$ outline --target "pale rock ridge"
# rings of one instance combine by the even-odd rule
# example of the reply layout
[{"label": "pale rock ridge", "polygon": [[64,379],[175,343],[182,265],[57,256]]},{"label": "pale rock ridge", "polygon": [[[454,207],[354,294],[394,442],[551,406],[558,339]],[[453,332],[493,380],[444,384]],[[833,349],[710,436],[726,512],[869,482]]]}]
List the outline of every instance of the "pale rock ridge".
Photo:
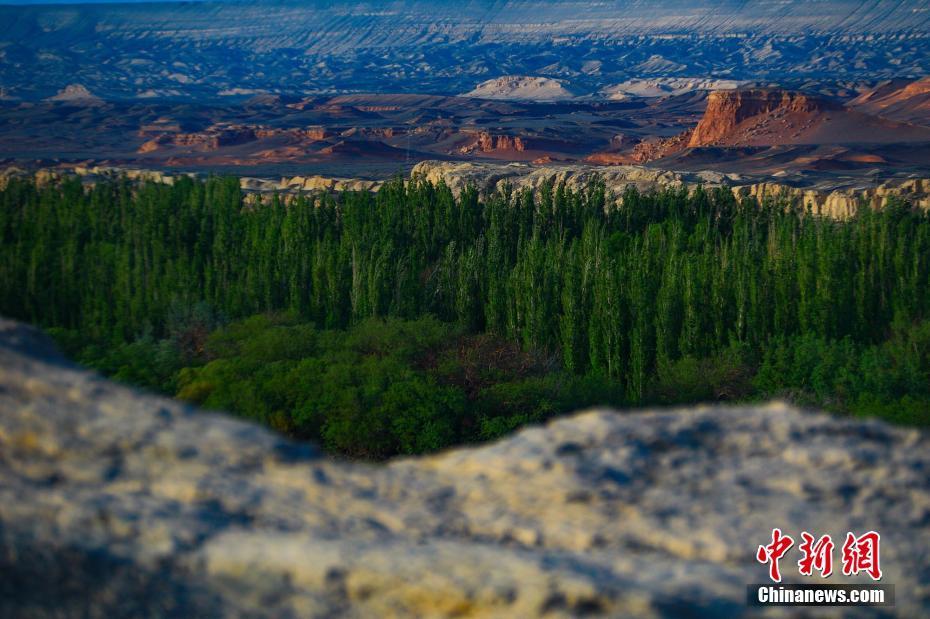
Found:
[{"label": "pale rock ridge", "polygon": [[633,97],[653,98],[658,97],[674,96],[696,91],[711,91],[735,89],[745,83],[741,81],[724,79],[676,77],[656,77],[658,78],[632,79],[604,88],[601,92],[608,98],[614,100],[621,100]]},{"label": "pale rock ridge", "polygon": [[495,164],[489,163],[425,161],[416,164],[411,173],[411,178],[425,180],[434,184],[444,183],[457,193],[472,185],[486,195],[502,189],[507,185],[516,190],[529,189],[537,191],[550,181],[556,184],[565,183],[566,187],[576,191],[583,190],[595,178],[602,178],[609,189],[619,194],[629,185],[644,191],[666,186],[680,186],[685,184],[685,177],[678,173],[632,165],[614,166],[593,166],[575,165],[553,166],[537,166],[521,163]]},{"label": "pale rock ridge", "polygon": [[468,97],[495,100],[515,100],[546,101],[561,100],[573,98],[575,94],[568,89],[563,80],[544,77],[516,76],[505,76],[481,82],[471,91],[462,95]]},{"label": "pale rock ridge", "polygon": [[839,219],[846,219],[855,215],[861,205],[876,211],[887,206],[889,201],[894,198],[907,199],[914,207],[930,212],[930,179],[908,179],[903,181],[885,183],[858,188],[822,190],[793,187],[777,183],[762,182],[732,187],[734,194],[738,197],[746,196],[761,200],[768,198],[777,199],[782,198],[799,204],[813,213]]},{"label": "pale rock ridge", "polygon": [[[506,164],[426,160],[414,165],[410,179],[422,179],[436,184],[443,182],[458,196],[467,186],[474,186],[485,196],[508,186],[515,190],[529,189],[537,193],[547,183],[565,183],[566,187],[575,191],[584,190],[595,177],[604,180],[608,193],[619,199],[628,186],[646,192],[667,187],[705,188],[726,187],[738,197],[785,200],[817,214],[838,219],[848,219],[862,206],[876,210],[886,207],[890,199],[905,199],[917,208],[930,211],[930,179],[922,178],[903,179],[846,187],[799,187],[771,181],[750,182],[738,175],[707,171],[692,173],[678,172],[637,165],[532,165],[524,163]],[[0,189],[4,188],[11,178],[31,178],[40,185],[57,182],[69,174],[75,174],[88,184],[122,175],[136,182],[149,181],[172,184],[181,176],[198,176],[194,173],[180,174],[155,170],[100,166],[78,165],[63,169],[43,168],[31,171],[15,167],[0,169]],[[276,180],[252,177],[240,177],[240,187],[250,196],[277,192],[286,197],[305,192],[376,191],[384,184],[382,180],[297,175]]]},{"label": "pale rock ridge", "polygon": [[102,99],[94,94],[84,86],[80,84],[69,84],[54,95],[46,99],[47,101],[58,102],[66,102],[78,105],[100,105],[104,103]]},{"label": "pale rock ridge", "polygon": [[619,198],[628,186],[643,191],[658,190],[667,187],[686,187],[692,190],[700,185],[706,188],[727,187],[738,197],[784,199],[817,214],[843,220],[854,215],[862,205],[876,210],[885,207],[892,198],[906,199],[919,209],[930,210],[930,179],[907,179],[847,188],[803,188],[775,182],[748,182],[739,176],[707,171],[692,173],[676,172],[635,165],[603,166],[590,165],[534,166],[519,163],[505,164],[458,162],[424,161],[415,166],[410,176],[435,183],[443,182],[456,193],[471,185],[488,195],[509,185],[516,190],[529,189],[537,192],[547,182],[562,183],[576,191],[584,188],[596,176],[604,181],[608,192]]},{"label": "pale rock ridge", "polygon": [[[255,426],[121,387],[69,365],[42,334],[22,325],[0,319],[0,616],[205,616],[302,617],[441,616],[508,617],[603,615],[623,617],[746,616],[745,584],[765,581],[766,569],[753,556],[776,526],[797,538],[802,530],[836,536],[873,529],[881,532],[884,582],[897,585],[897,616],[920,617],[930,612],[930,438],[917,431],[799,411],[778,403],[760,407],[710,407],[624,414],[595,410],[521,432],[496,444],[375,466],[327,460],[312,446],[294,444]],[[782,561],[787,582],[802,580],[788,560]],[[828,583],[856,580],[834,574]],[[767,616],[793,616],[773,609]]]},{"label": "pale rock ridge", "polygon": [[[375,181],[347,178],[337,178],[314,175],[312,176],[297,176],[286,178],[282,178],[277,188],[284,191],[305,191],[309,192],[322,191],[334,192],[349,191],[377,191],[383,183],[379,181]],[[255,182],[259,179],[250,179],[244,178],[240,180],[240,185],[245,189],[262,187],[261,181]]]},{"label": "pale rock ridge", "polygon": [[170,173],[160,170],[77,164],[72,166],[60,168],[42,168],[30,170],[14,166],[9,166],[0,170],[0,190],[5,189],[10,180],[15,178],[32,180],[40,187],[53,183],[59,183],[63,178],[73,175],[80,177],[85,184],[92,184],[99,179],[111,179],[124,176],[129,180],[136,182],[142,182],[149,181],[171,185],[179,178],[185,176],[197,178],[197,173]]}]

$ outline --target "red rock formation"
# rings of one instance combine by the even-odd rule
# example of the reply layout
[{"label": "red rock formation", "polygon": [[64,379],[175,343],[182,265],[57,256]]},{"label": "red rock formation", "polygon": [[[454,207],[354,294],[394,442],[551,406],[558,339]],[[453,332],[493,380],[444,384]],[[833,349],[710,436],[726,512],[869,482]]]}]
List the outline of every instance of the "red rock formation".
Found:
[{"label": "red rock formation", "polygon": [[496,136],[494,143],[494,147],[492,150],[502,151],[503,150],[511,150],[519,152],[522,152],[526,150],[526,143],[520,136]]},{"label": "red rock formation", "polygon": [[163,136],[160,136],[149,140],[145,142],[138,148],[137,153],[147,153],[155,151],[160,149],[162,144],[164,144],[166,141]]},{"label": "red rock formation", "polygon": [[588,164],[604,166],[619,165],[628,165],[636,162],[634,161],[629,153],[603,152],[594,153],[584,158],[583,161]]},{"label": "red rock formation", "polygon": [[[687,145],[689,147],[699,147],[717,145],[730,145],[742,141],[741,136],[736,135],[738,128],[747,120],[772,114],[781,115],[793,114],[808,115],[843,108],[837,104],[807,95],[774,89],[754,89],[750,90],[730,90],[713,92],[709,95],[705,114],[694,130]],[[748,130],[750,137],[753,132]]]},{"label": "red rock formation", "polygon": [[631,158],[635,163],[643,163],[662,158],[683,150],[688,147],[693,135],[693,130],[689,130],[669,138],[662,138],[654,140],[647,140],[639,143],[632,149]]},{"label": "red rock formation", "polygon": [[[790,143],[827,116],[828,112],[842,113],[844,108],[838,104],[808,95],[775,89],[754,89],[717,91],[709,95],[705,113],[696,127],[669,138],[652,138],[641,141],[627,151],[610,153],[597,153],[587,158],[590,163],[615,164],[644,163],[664,158],[689,148],[712,146],[734,146],[752,144],[770,144]],[[621,145],[626,141],[619,135]]]},{"label": "red rock formation", "polygon": [[897,121],[930,126],[930,77],[926,77],[912,82],[892,81],[886,82],[859,96],[849,104],[852,108],[865,113],[873,114]]},{"label": "red rock formation", "polygon": [[254,128],[241,125],[225,125],[221,126],[213,126],[201,132],[176,134],[172,141],[177,146],[194,147],[204,150],[215,150],[221,147],[245,143],[256,139],[256,132]]},{"label": "red rock formation", "polygon": [[525,140],[521,136],[499,135],[495,135],[485,131],[474,134],[474,140],[460,149],[463,154],[468,154],[477,151],[484,153],[507,152],[523,152],[527,150],[528,146]]},{"label": "red rock formation", "polygon": [[[683,150],[688,147],[688,143],[694,130],[688,130],[680,134],[667,138],[651,138],[636,143],[631,149],[620,152],[605,152],[595,153],[585,158],[586,163],[598,165],[621,165],[640,164],[663,158]],[[631,140],[624,140],[621,144],[629,144]],[[618,140],[611,140],[612,146]]]},{"label": "red rock formation", "polygon": [[331,136],[331,132],[326,129],[322,127],[306,127],[302,132],[305,137],[312,140],[323,140]]},{"label": "red rock formation", "polygon": [[257,139],[267,139],[287,134],[289,132],[283,129],[260,126],[253,129],[254,137]]}]

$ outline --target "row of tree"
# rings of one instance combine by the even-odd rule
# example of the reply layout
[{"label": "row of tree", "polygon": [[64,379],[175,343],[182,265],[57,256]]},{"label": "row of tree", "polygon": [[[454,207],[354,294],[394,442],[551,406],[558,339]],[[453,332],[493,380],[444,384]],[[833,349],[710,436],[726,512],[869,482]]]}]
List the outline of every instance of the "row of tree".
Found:
[{"label": "row of tree", "polygon": [[632,400],[642,397],[652,374],[682,358],[709,358],[737,344],[760,354],[773,339],[800,335],[870,344],[886,339],[894,322],[916,322],[929,315],[930,297],[930,217],[899,202],[877,213],[866,209],[846,222],[813,216],[783,202],[738,201],[730,191],[670,189],[645,195],[630,189],[614,200],[597,181],[578,193],[550,184],[537,195],[504,191],[483,200],[471,189],[456,198],[446,186],[396,180],[375,193],[348,193],[246,202],[235,178],[181,179],[173,185],[113,181],[86,188],[74,179],[42,187],[16,179],[0,192],[0,312],[48,327],[63,327],[98,341],[129,342],[145,333],[161,338],[206,308],[221,320],[284,309],[321,328],[344,328],[371,317],[413,318],[430,314],[474,332],[491,332],[529,349],[558,354],[569,372],[600,375],[618,381]]}]

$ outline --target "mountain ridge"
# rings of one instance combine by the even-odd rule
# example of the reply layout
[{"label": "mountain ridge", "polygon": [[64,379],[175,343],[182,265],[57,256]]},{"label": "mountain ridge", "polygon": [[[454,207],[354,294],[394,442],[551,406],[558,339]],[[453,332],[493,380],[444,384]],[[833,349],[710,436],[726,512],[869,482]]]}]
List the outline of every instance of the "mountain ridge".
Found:
[{"label": "mountain ridge", "polygon": [[807,77],[890,78],[930,74],[930,13],[920,0],[801,2],[678,0],[657,5],[639,0],[521,2],[516,0],[432,3],[420,0],[382,2],[221,2],[0,6],[0,85],[20,99],[41,99],[77,81],[102,97],[134,98],[148,92],[180,92],[182,97],[220,97],[219,93],[375,91],[465,93],[477,83],[509,74],[573,80],[583,90],[592,91],[633,78],[776,79]]}]

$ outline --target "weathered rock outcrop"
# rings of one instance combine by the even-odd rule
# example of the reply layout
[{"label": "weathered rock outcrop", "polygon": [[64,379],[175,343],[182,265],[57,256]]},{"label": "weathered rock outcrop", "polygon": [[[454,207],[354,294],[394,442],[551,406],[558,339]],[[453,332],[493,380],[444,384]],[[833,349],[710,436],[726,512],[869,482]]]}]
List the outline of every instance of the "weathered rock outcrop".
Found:
[{"label": "weathered rock outcrop", "polygon": [[734,194],[738,197],[746,196],[761,200],[768,198],[777,199],[786,199],[802,206],[813,213],[839,219],[846,219],[853,216],[861,206],[877,210],[886,207],[891,199],[902,199],[910,201],[915,207],[925,210],[930,210],[930,179],[909,179],[904,181],[884,183],[870,186],[827,190],[793,187],[777,183],[762,182],[733,187]]},{"label": "weathered rock outcrop", "polygon": [[712,92],[708,97],[705,113],[691,135],[688,143],[688,147],[698,147],[722,144],[728,144],[745,140],[748,136],[734,135],[738,127],[745,121],[774,113],[812,115],[830,110],[839,110],[843,107],[827,100],[800,93],[796,93],[774,89],[737,89]]},{"label": "weathered rock outcrop", "polygon": [[[878,144],[922,142],[930,141],[930,130],[926,127],[897,122],[861,112],[868,106],[860,106],[854,109],[822,96],[777,89],[739,89],[714,92],[709,95],[705,112],[686,144],[690,148],[721,146],[783,146],[789,144]],[[869,156],[867,151],[861,155]]]},{"label": "weathered rock outcrop", "polygon": [[659,77],[655,78],[635,78],[603,88],[602,93],[612,100],[624,100],[631,97],[653,98],[679,95],[697,91],[707,91],[728,90],[738,88],[744,82],[733,80],[706,78],[690,78]]},{"label": "weathered rock outcrop", "polygon": [[221,147],[246,143],[257,139],[256,128],[244,125],[224,124],[216,124],[202,132],[186,133],[180,133],[172,136],[171,140],[174,145],[198,148],[209,151],[216,150]]},{"label": "weathered rock outcrop", "polygon": [[[923,210],[930,210],[930,179],[914,178],[875,183],[863,182],[854,186],[837,187],[829,185],[802,187],[770,181],[752,182],[738,175],[726,175],[715,171],[677,172],[636,165],[590,165],[572,164],[532,165],[524,163],[453,162],[429,160],[418,163],[412,170],[411,176],[435,183],[443,182],[457,194],[471,184],[487,195],[509,184],[515,190],[529,189],[538,192],[546,182],[565,183],[566,187],[575,191],[583,190],[596,176],[604,181],[608,192],[619,199],[629,185],[641,191],[657,190],[667,187],[726,187],[738,197],[786,200],[817,214],[843,220],[854,215],[861,206],[877,210],[885,207],[893,199],[902,199]],[[75,165],[68,167],[27,170],[13,166],[0,170],[0,189],[4,188],[11,178],[32,178],[40,185],[58,181],[70,174],[78,175],[87,184],[124,175],[131,180],[160,182],[171,184],[181,175],[155,170],[105,166]],[[240,177],[240,187],[249,194],[278,192],[286,196],[302,192],[377,191],[384,183],[380,180],[309,175],[273,179],[250,177]]]},{"label": "weathered rock outcrop", "polygon": [[681,151],[688,147],[689,142],[692,138],[693,130],[687,130],[678,135],[667,138],[659,138],[641,142],[632,149],[631,156],[632,160],[637,163],[644,163],[656,160]]},{"label": "weathered rock outcrop", "polygon": [[472,184],[484,193],[491,193],[508,183],[517,190],[526,188],[537,191],[548,181],[565,182],[567,187],[576,190],[583,189],[595,175],[604,180],[607,191],[619,197],[629,185],[641,191],[657,190],[666,187],[727,187],[738,197],[782,199],[796,204],[817,214],[840,219],[851,218],[863,204],[866,208],[881,209],[893,198],[908,200],[917,208],[930,210],[930,179],[903,179],[871,184],[866,182],[854,187],[798,187],[776,182],[751,182],[736,175],[726,175],[711,171],[692,173],[676,172],[635,165],[604,166],[590,165],[531,166],[519,163],[504,164],[460,162],[424,161],[413,167],[412,175],[436,183],[441,181],[457,192]]},{"label": "weathered rock outcrop", "polygon": [[[153,136],[141,145],[136,152],[144,154],[158,150],[165,146],[187,147],[205,151],[215,151],[223,147],[243,144],[255,141],[280,138],[295,144],[309,144],[327,139],[335,135],[334,131],[325,127],[313,126],[301,128],[282,128],[263,125],[253,125],[218,123],[202,131],[183,133],[175,131],[169,124],[161,132],[157,123],[140,128],[139,135],[145,137]],[[394,129],[388,128],[372,132],[372,137],[391,137]],[[359,132],[359,128],[350,128],[340,132],[342,136],[350,136]]]},{"label": "weathered rock outcrop", "polygon": [[70,84],[58,91],[58,93],[46,99],[47,101],[58,102],[64,102],[75,105],[91,106],[96,105],[101,105],[105,102],[101,98],[95,95],[83,85],[79,84]]},{"label": "weathered rock outcrop", "polygon": [[620,194],[629,184],[645,191],[666,186],[680,186],[686,183],[686,177],[677,173],[632,165],[614,166],[564,165],[554,166],[537,166],[521,163],[498,164],[492,163],[424,161],[414,166],[410,177],[424,179],[437,185],[441,180],[457,194],[471,184],[484,193],[492,193],[508,184],[516,190],[529,189],[537,191],[546,183],[552,181],[558,184],[564,182],[567,187],[576,191],[583,189],[596,177],[602,178],[610,191]]},{"label": "weathered rock outcrop", "polygon": [[569,99],[576,95],[566,87],[565,81],[546,77],[516,76],[505,76],[485,81],[479,84],[471,91],[461,96],[493,100],[518,100],[549,101]]},{"label": "weathered rock outcrop", "polygon": [[31,170],[20,168],[13,166],[0,170],[0,189],[5,188],[11,179],[16,178],[25,180],[31,179],[40,187],[50,183],[59,183],[63,178],[73,175],[78,176],[86,184],[93,184],[101,179],[111,179],[123,176],[130,180],[139,182],[152,181],[157,183],[172,184],[181,176],[197,177],[196,173],[181,173],[173,174],[160,170],[143,169],[79,164],[66,167],[56,168],[42,168]]},{"label": "weathered rock outcrop", "polygon": [[[897,585],[897,614],[906,617],[926,616],[930,608],[930,438],[916,431],[801,412],[777,403],[765,407],[705,408],[627,414],[596,410],[523,431],[497,444],[379,466],[332,461],[310,446],[291,443],[253,425],[135,392],[73,367],[36,330],[0,320],[0,616],[574,616],[584,614],[645,617],[745,616],[745,584],[765,581],[766,570],[753,556],[775,526],[797,538],[802,530],[836,536],[873,529],[880,531],[884,583]],[[787,581],[800,579],[787,557],[781,564]],[[835,574],[829,582],[855,581]]]},{"label": "weathered rock outcrop", "polygon": [[465,135],[469,136],[468,142],[463,146],[458,149],[461,154],[470,154],[476,152],[486,153],[505,152],[522,152],[527,150],[527,143],[525,138],[518,136],[492,134],[486,131],[473,132],[471,131],[462,131]]},{"label": "weathered rock outcrop", "polygon": [[[298,176],[280,179],[282,181],[273,188],[276,190],[293,191],[375,191],[384,183],[377,181],[358,179],[325,177],[317,175],[311,176]],[[247,181],[256,179],[241,179],[240,183],[243,188],[251,188]]]}]

